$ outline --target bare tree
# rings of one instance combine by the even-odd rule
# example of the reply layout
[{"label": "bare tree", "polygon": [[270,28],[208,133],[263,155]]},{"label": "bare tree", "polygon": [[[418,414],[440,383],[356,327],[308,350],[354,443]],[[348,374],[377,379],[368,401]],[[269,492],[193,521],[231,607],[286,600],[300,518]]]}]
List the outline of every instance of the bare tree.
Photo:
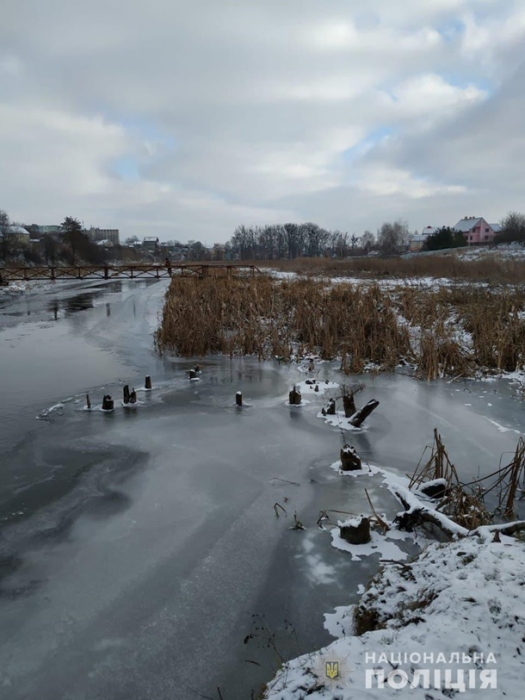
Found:
[{"label": "bare tree", "polygon": [[525,215],[518,212],[510,212],[500,221],[501,231],[496,237],[496,242],[511,242],[516,241],[521,242],[525,242]]},{"label": "bare tree", "polygon": [[382,253],[386,255],[392,255],[400,252],[405,244],[408,242],[409,234],[407,222],[397,221],[393,223],[385,222],[378,231],[378,243]]},{"label": "bare tree", "polygon": [[376,240],[374,235],[371,231],[366,230],[361,237],[360,242],[361,240],[361,246],[367,254],[375,244]]}]

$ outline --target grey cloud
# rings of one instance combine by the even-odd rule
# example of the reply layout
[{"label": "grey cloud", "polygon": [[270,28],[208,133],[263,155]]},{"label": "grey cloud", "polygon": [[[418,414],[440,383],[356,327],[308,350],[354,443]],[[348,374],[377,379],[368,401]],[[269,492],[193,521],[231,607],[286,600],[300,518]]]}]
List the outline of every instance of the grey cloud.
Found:
[{"label": "grey cloud", "polygon": [[[406,0],[403,4],[384,0],[327,3],[321,0],[270,0],[171,2],[164,0],[138,1],[19,0],[3,10],[0,31],[0,115],[11,115],[0,128],[2,206],[17,218],[49,222],[71,213],[99,225],[117,225],[128,235],[152,228],[162,237],[227,239],[236,223],[266,223],[288,217],[356,231],[380,225],[382,219],[402,216],[419,228],[441,212],[481,209],[491,192],[490,206],[498,216],[515,203],[523,179],[518,167],[507,162],[522,151],[520,126],[524,89],[522,71],[509,78],[519,52],[521,7],[517,0]],[[348,159],[344,154],[382,127],[392,127],[394,136],[368,145],[365,153]],[[496,92],[483,102],[468,100],[468,85],[485,87],[487,80]],[[119,176],[114,165],[124,159],[136,162],[140,180]],[[469,36],[459,31],[445,38],[442,28],[467,23]],[[26,116],[44,114],[42,122]]]}]

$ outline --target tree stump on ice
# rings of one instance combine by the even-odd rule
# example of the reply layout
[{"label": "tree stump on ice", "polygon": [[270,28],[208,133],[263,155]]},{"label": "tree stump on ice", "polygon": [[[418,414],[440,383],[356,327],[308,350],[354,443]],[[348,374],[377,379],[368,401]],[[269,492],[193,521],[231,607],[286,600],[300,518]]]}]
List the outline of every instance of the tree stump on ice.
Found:
[{"label": "tree stump on ice", "polygon": [[351,418],[357,411],[353,393],[349,394],[344,394],[342,398],[343,400],[343,406],[346,418]]},{"label": "tree stump on ice", "polygon": [[300,391],[294,386],[292,390],[289,393],[289,404],[292,405],[300,405],[302,400],[302,397]]},{"label": "tree stump on ice", "polygon": [[432,499],[440,499],[444,497],[447,493],[448,488],[446,479],[436,479],[431,481],[421,484],[418,489],[419,492]]},{"label": "tree stump on ice", "polygon": [[354,471],[362,469],[362,462],[355,449],[355,448],[345,444],[342,448],[340,452],[341,466],[341,471]]},{"label": "tree stump on ice", "polygon": [[151,378],[149,375],[145,377],[145,389],[147,390],[151,390],[152,388],[152,383]]},{"label": "tree stump on ice", "polygon": [[189,379],[195,379],[196,377],[196,371],[194,369],[190,369],[192,370],[189,370]]},{"label": "tree stump on ice", "polygon": [[236,398],[235,396],[236,401],[236,405],[239,407],[242,407],[243,403],[242,392],[238,391],[237,393],[236,391]]},{"label": "tree stump on ice", "polygon": [[112,411],[114,408],[114,403],[112,397],[109,395],[104,395],[102,403],[102,410],[107,411]]},{"label": "tree stump on ice", "polygon": [[129,403],[132,404],[136,404],[137,400],[137,395],[135,389],[132,389],[132,390],[129,395]]},{"label": "tree stump on ice", "polygon": [[370,522],[368,518],[364,516],[360,516],[359,518],[347,521],[339,526],[341,538],[351,544],[358,545],[365,544],[371,541],[370,526]]},{"label": "tree stump on ice", "polygon": [[330,399],[328,405],[326,409],[326,415],[336,415],[336,403],[334,398]]},{"label": "tree stump on ice", "polygon": [[359,427],[364,421],[375,409],[379,405],[379,401],[375,400],[370,400],[365,406],[358,411],[351,417],[349,421],[351,425],[355,427]]},{"label": "tree stump on ice", "polygon": [[127,385],[126,384],[123,388],[123,402],[124,404],[128,404],[130,401],[130,395],[129,386]]}]

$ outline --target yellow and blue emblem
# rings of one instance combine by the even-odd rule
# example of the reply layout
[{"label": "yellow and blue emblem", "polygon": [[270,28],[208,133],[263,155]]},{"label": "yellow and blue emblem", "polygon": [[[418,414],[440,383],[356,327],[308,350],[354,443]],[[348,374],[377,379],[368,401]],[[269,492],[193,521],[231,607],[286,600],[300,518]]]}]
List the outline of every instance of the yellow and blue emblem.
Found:
[{"label": "yellow and blue emblem", "polygon": [[337,680],[340,676],[340,667],[338,661],[327,661],[325,664],[325,672],[327,677],[331,680]]}]

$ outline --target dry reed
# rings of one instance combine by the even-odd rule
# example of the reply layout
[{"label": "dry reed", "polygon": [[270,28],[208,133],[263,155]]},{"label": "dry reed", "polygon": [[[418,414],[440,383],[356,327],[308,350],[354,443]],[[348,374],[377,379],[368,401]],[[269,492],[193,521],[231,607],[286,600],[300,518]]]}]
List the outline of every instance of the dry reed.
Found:
[{"label": "dry reed", "polygon": [[375,283],[359,284],[342,283],[328,284],[323,280],[310,277],[281,281],[262,274],[253,278],[173,278],[167,293],[161,324],[155,337],[159,352],[169,351],[185,356],[201,356],[211,353],[223,353],[231,356],[251,354],[261,359],[276,357],[286,360],[309,353],[319,353],[325,360],[340,357],[343,372],[361,373],[370,362],[384,370],[391,370],[401,362],[415,366],[418,377],[431,380],[443,376],[473,376],[478,370],[511,371],[525,365],[525,319],[523,294],[518,289],[457,286],[443,286],[436,290],[403,286],[386,289]]},{"label": "dry reed", "polygon": [[475,260],[465,260],[458,258],[457,253],[451,253],[403,258],[362,257],[348,258],[343,260],[328,258],[299,258],[292,260],[266,261],[255,261],[258,266],[309,275],[343,276],[352,276],[368,278],[381,278],[388,277],[407,278],[422,277],[445,278],[457,281],[475,281],[493,284],[522,284],[525,279],[525,260],[506,259],[497,255]]}]

